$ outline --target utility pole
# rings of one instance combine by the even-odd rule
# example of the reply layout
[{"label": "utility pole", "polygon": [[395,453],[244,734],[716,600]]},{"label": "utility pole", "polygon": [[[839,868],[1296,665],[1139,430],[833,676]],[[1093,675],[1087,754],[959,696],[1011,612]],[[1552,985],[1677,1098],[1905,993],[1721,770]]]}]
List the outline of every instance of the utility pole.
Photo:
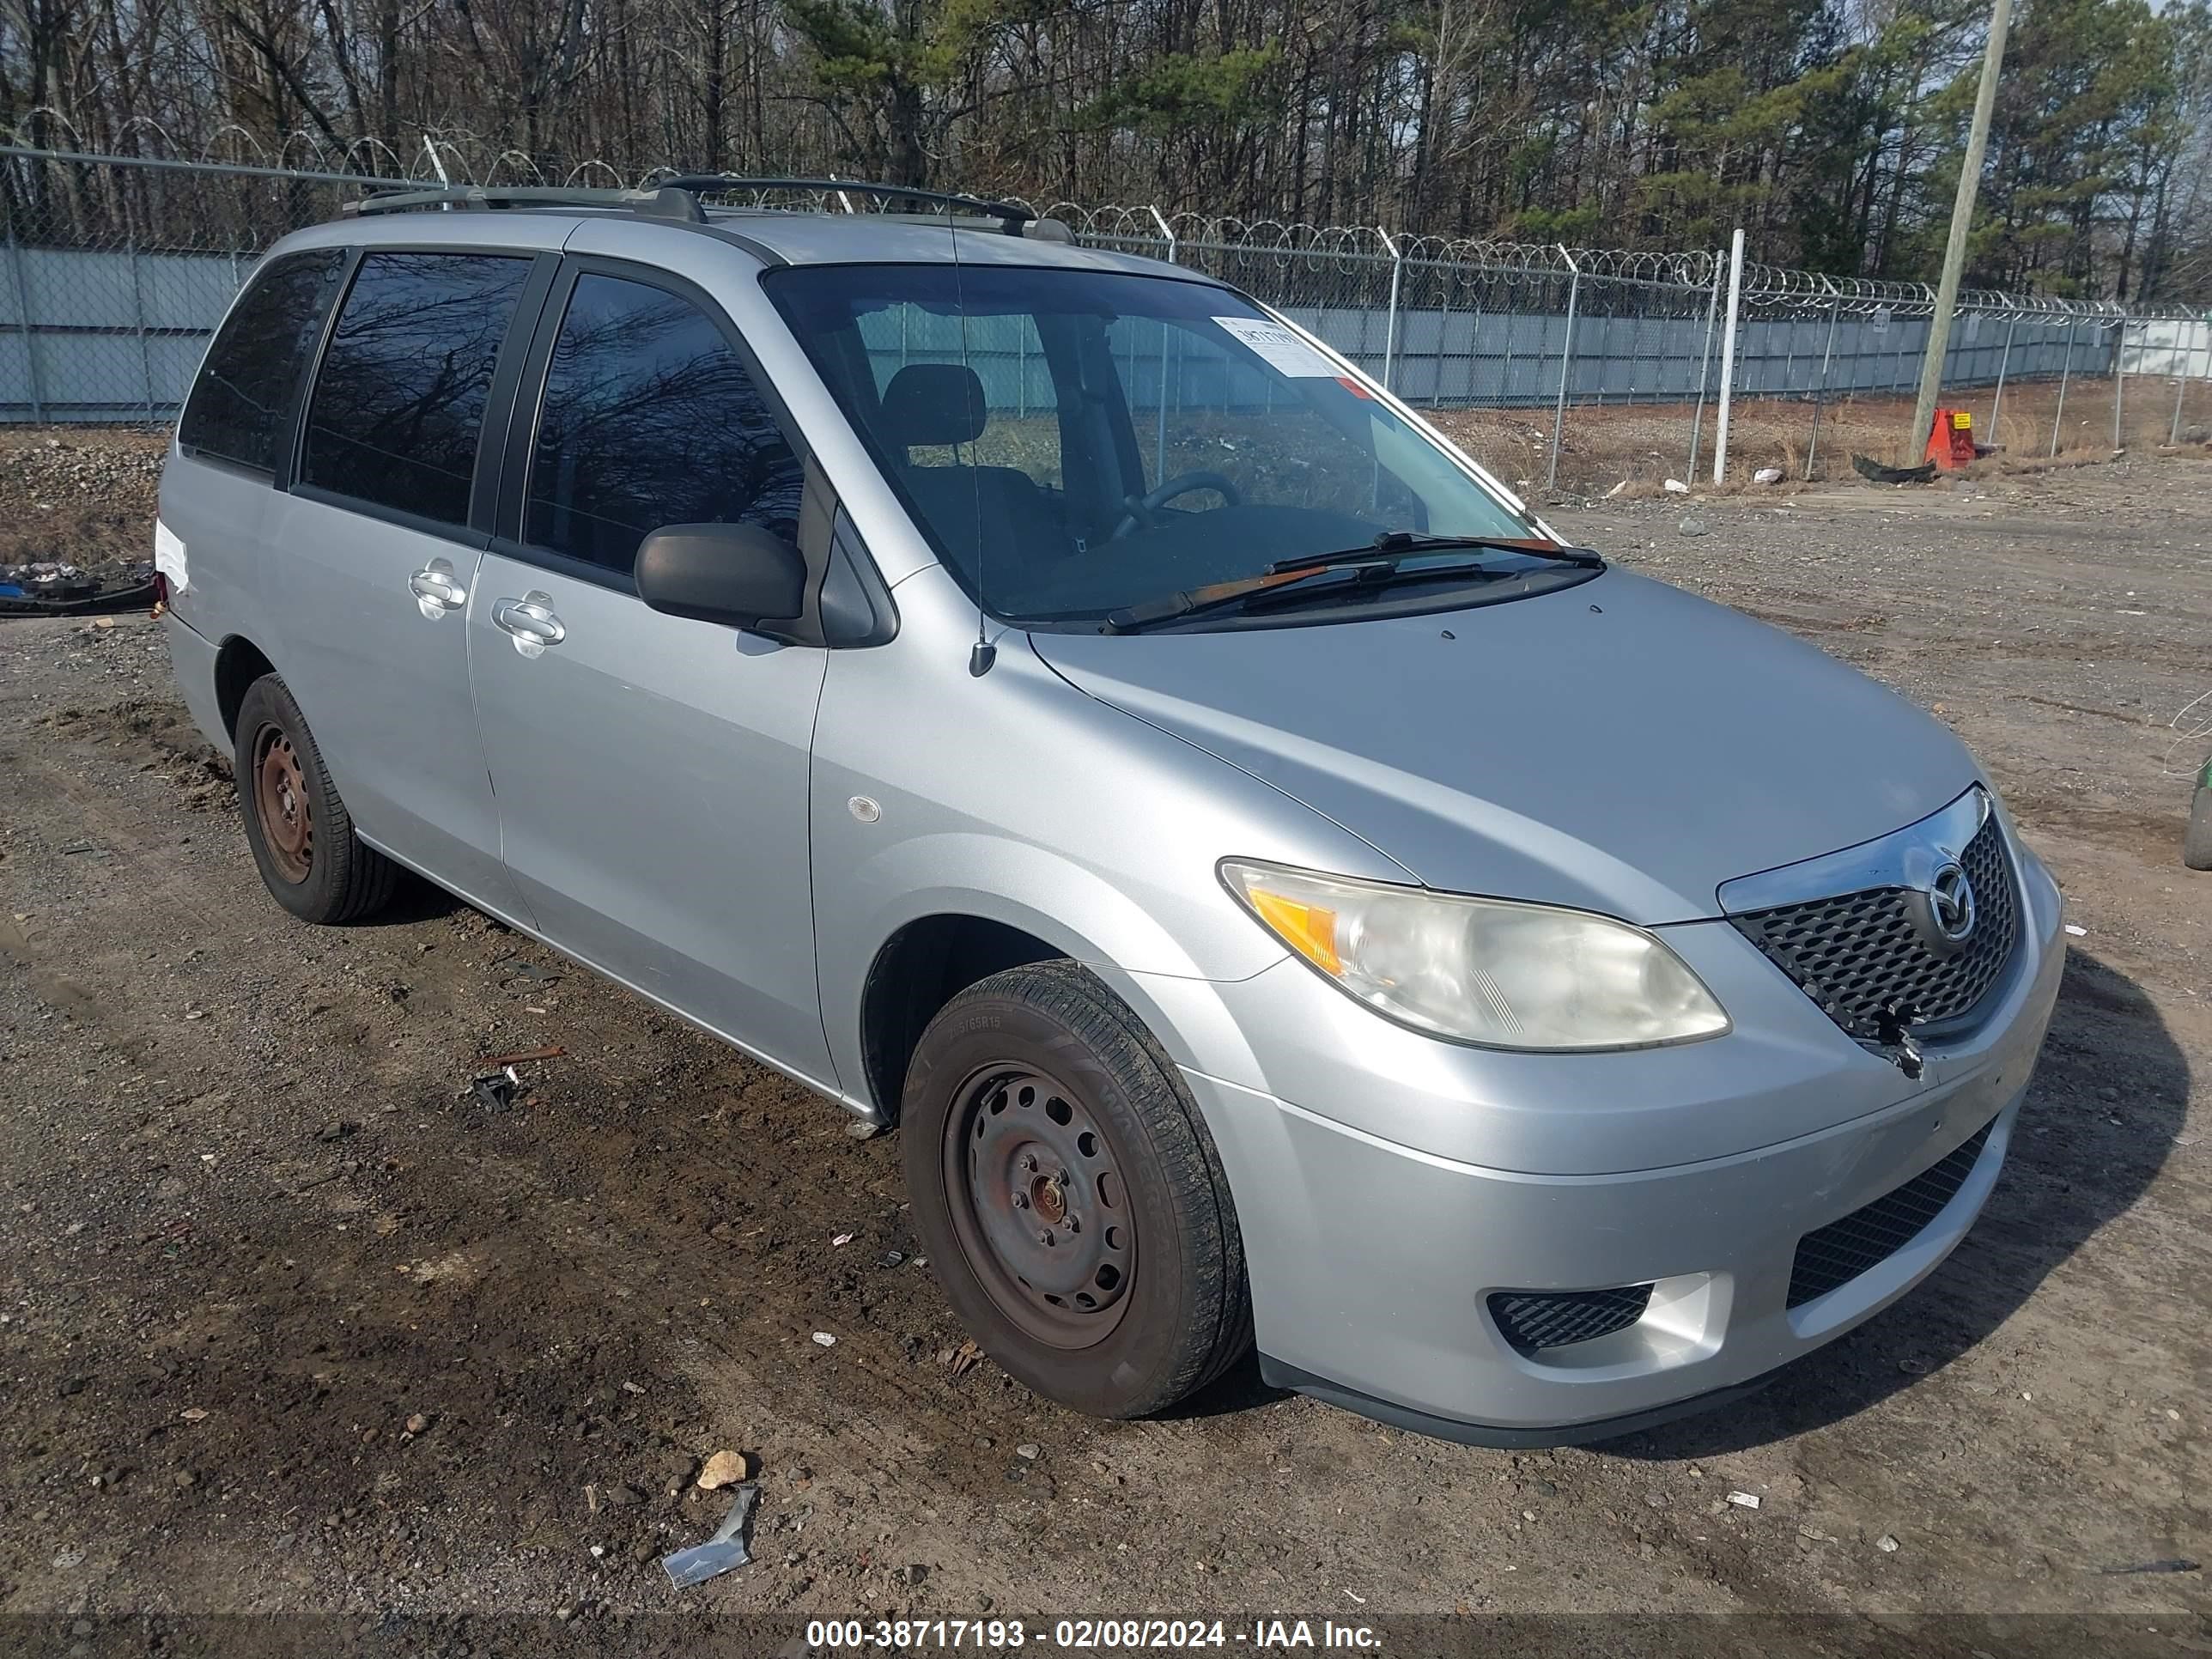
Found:
[{"label": "utility pole", "polygon": [[2011,13],[2011,0],[1994,0],[1984,58],[1965,155],[1957,189],[1937,295],[1930,324],[1911,429],[1907,435],[1905,465],[1914,464],[1927,441],[1940,390],[1953,315],[1986,146]]}]

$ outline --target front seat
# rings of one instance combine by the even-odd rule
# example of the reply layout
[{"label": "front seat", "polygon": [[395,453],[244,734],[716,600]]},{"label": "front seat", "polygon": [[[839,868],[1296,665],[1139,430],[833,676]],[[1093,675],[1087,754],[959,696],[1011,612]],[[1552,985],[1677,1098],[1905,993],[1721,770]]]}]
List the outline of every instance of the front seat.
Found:
[{"label": "front seat", "polygon": [[941,465],[916,465],[911,450],[972,445],[983,433],[988,418],[983,386],[973,368],[959,363],[910,363],[896,371],[882,393],[879,434],[896,462],[898,476],[955,564],[972,580],[979,545],[993,556],[1004,552],[1020,565],[1066,556],[1072,547],[1060,502],[1018,468],[956,461]]}]

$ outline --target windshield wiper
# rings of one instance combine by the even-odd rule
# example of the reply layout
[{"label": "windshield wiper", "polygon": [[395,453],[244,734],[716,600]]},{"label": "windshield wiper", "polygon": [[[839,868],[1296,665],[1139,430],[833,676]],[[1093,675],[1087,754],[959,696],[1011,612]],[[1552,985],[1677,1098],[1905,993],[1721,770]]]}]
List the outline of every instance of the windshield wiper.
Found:
[{"label": "windshield wiper", "polygon": [[1139,632],[1154,626],[1218,611],[1239,611],[1249,613],[1283,607],[1310,597],[1306,585],[1317,577],[1349,575],[1351,580],[1316,585],[1320,592],[1370,588],[1392,582],[1457,578],[1504,579],[1511,573],[1474,562],[1401,568],[1396,558],[1371,556],[1274,568],[1261,575],[1173,593],[1108,613],[1103,631],[1118,634]]},{"label": "windshield wiper", "polygon": [[1346,572],[1354,573],[1353,586],[1464,576],[1500,578],[1510,573],[1479,564],[1412,565],[1407,561],[1436,551],[1473,549],[1511,551],[1581,568],[1604,569],[1606,562],[1594,550],[1545,541],[1499,538],[1428,536],[1408,532],[1383,532],[1370,547],[1301,556],[1272,562],[1260,575],[1177,592],[1109,612],[1104,620],[1105,632],[1128,633],[1218,611],[1274,609],[1278,591],[1284,603],[1296,603],[1310,578]]},{"label": "windshield wiper", "polygon": [[1267,567],[1267,574],[1278,576],[1306,570],[1391,562],[1405,556],[1439,550],[1469,549],[1492,549],[1524,554],[1544,560],[1595,569],[1606,568],[1606,562],[1595,550],[1537,538],[1433,535],[1407,531],[1385,531],[1376,535],[1368,548],[1317,553],[1277,561]]}]

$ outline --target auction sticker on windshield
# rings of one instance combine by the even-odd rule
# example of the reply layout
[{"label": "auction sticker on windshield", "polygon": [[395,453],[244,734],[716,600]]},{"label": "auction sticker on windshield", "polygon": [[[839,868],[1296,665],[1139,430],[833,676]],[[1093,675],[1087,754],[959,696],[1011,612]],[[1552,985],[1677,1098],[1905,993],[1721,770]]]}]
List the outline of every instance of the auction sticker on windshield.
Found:
[{"label": "auction sticker on windshield", "polygon": [[1210,320],[1254,351],[1278,372],[1288,377],[1336,378],[1337,368],[1280,324],[1259,319],[1215,316]]}]

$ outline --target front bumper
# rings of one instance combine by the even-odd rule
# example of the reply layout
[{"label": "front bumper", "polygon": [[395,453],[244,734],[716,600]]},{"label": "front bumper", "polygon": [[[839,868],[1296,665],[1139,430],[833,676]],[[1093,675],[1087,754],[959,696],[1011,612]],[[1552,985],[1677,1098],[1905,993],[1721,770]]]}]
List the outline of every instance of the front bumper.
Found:
[{"label": "front bumper", "polygon": [[[1930,1058],[1917,1083],[1880,1060],[1889,1098],[1868,1109],[1867,1056],[1838,1033],[1828,1082],[1831,1122],[1754,1149],[1638,1169],[1607,1168],[1602,1152],[1583,1146],[1565,1175],[1504,1167],[1376,1132],[1373,1100],[1328,1112],[1187,1064],[1184,1072],[1229,1169],[1252,1276],[1259,1346],[1276,1378],[1375,1415],[1457,1437],[1510,1444],[1560,1443],[1622,1432],[1727,1397],[1875,1314],[1931,1273],[1965,1236],[1996,1182],[2056,998],[2063,958],[2057,889],[2033,858],[2021,857],[2026,915],[2018,958],[1997,1010],[1968,1042]],[[1911,1180],[1987,1127],[1991,1132],[1961,1185],[1916,1237],[1852,1279],[1792,1309],[1787,1303],[1798,1241]],[[1507,1343],[1487,1309],[1492,1291],[1589,1290],[1653,1283],[1642,1319],[1595,1340],[1528,1354]],[[1541,1099],[1503,1100],[1469,1099],[1463,1116],[1514,1127]],[[1687,1102],[1636,1096],[1638,1071],[1623,1069],[1621,1109],[1690,1117]],[[1800,1121],[1816,1077],[1794,1075],[1773,1095],[1775,1121]],[[1283,995],[1270,970],[1243,988],[1248,1002]],[[1426,1139],[1437,1117],[1424,1100],[1407,1120]],[[1747,1082],[1728,1098],[1732,1118],[1754,1094]],[[1495,1139],[1512,1156],[1527,1139],[1510,1132]],[[1727,1038],[1706,1045],[1705,1064],[1723,1060]],[[1476,1058],[1474,1076],[1495,1078],[1494,1061]],[[1666,1062],[1647,1071],[1663,1096]],[[1310,974],[1319,994],[1346,1002]],[[1781,993],[1804,999],[1776,972]]]}]

